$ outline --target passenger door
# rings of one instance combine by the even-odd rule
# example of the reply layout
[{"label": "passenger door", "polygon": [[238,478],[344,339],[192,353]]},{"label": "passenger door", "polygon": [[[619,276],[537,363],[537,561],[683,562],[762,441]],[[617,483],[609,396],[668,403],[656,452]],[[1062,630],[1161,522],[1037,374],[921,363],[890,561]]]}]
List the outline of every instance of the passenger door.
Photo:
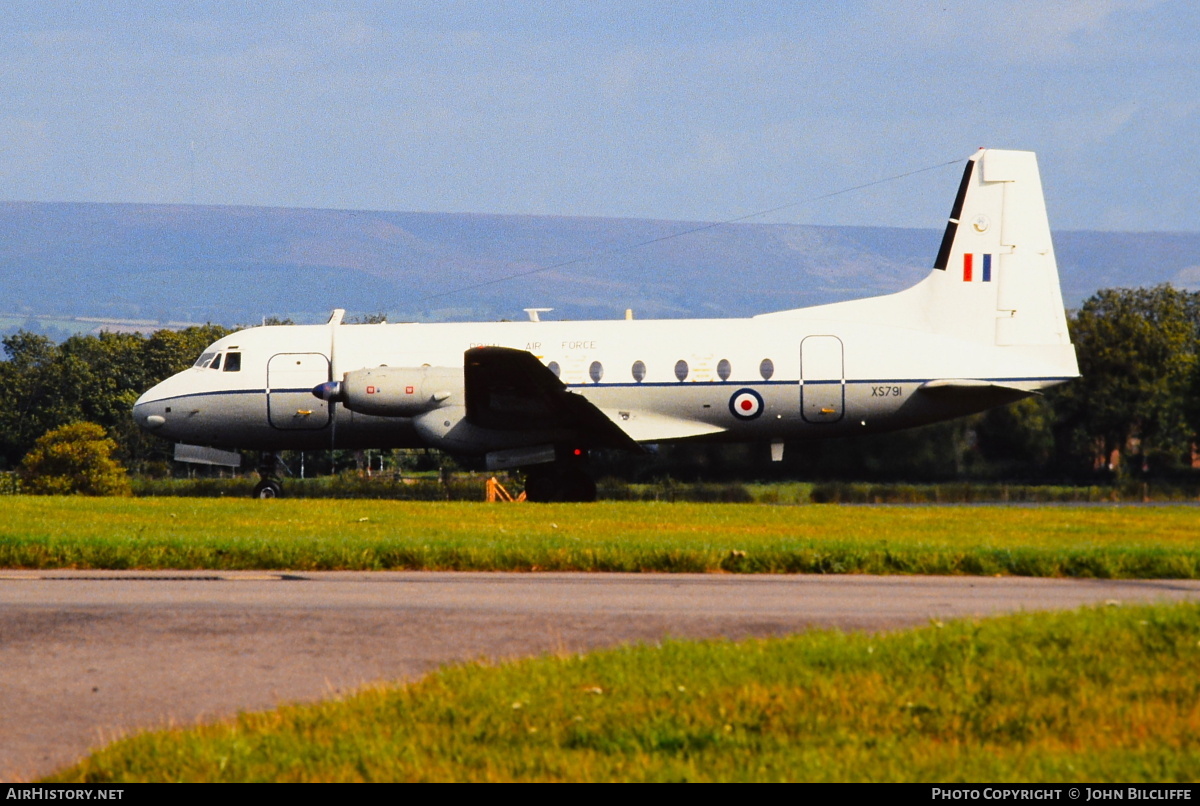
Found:
[{"label": "passenger door", "polygon": [[330,419],[329,403],[311,394],[313,387],[329,380],[330,365],[327,357],[320,353],[285,353],[273,356],[268,362],[267,377],[268,419],[271,426],[286,430],[318,430],[328,426]]},{"label": "passenger door", "polygon": [[801,345],[801,410],[803,419],[810,423],[833,423],[841,420],[844,413],[844,377],[843,344],[835,335],[806,336]]}]

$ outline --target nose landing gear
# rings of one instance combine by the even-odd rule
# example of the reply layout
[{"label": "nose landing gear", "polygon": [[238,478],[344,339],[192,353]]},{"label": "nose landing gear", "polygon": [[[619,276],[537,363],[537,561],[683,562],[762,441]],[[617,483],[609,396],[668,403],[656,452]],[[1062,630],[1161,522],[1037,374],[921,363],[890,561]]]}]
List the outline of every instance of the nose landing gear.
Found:
[{"label": "nose landing gear", "polygon": [[251,496],[258,499],[272,499],[284,496],[282,482],[278,479],[280,462],[277,454],[265,452],[260,455],[259,463],[257,469],[261,479],[256,485]]},{"label": "nose landing gear", "polygon": [[252,497],[260,499],[269,499],[282,497],[283,493],[282,485],[278,480],[272,479],[262,479],[256,485],[252,494]]}]

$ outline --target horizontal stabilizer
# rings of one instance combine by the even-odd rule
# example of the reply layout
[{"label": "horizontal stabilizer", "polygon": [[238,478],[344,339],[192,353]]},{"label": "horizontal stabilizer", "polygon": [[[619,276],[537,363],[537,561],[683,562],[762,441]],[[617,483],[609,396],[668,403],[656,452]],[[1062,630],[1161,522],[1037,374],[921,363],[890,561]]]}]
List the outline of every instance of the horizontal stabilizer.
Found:
[{"label": "horizontal stabilizer", "polygon": [[981,409],[1011,403],[1029,396],[1042,393],[1017,384],[976,379],[940,379],[926,382],[919,387],[918,391],[943,400],[953,400],[960,405],[969,402]]},{"label": "horizontal stabilizer", "polygon": [[926,382],[919,387],[921,391],[944,392],[951,394],[957,392],[977,391],[989,389],[1007,390],[1024,394],[1034,394],[1038,393],[1015,384],[975,379],[939,379]]}]

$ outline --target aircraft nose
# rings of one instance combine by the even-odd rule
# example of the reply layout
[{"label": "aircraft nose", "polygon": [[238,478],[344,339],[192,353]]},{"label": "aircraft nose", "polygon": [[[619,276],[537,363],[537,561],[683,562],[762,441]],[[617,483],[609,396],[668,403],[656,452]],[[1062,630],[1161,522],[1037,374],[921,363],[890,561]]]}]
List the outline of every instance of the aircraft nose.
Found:
[{"label": "aircraft nose", "polygon": [[166,418],[161,414],[154,411],[160,407],[155,405],[157,399],[153,389],[140,396],[133,406],[132,415],[136,424],[143,429],[149,431],[155,431],[161,429],[166,423]]}]

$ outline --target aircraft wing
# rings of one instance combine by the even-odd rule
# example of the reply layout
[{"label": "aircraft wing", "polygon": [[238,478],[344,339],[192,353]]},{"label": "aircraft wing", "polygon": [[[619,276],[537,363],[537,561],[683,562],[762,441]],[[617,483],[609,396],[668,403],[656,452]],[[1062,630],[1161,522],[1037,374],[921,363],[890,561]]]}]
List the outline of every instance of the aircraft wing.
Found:
[{"label": "aircraft wing", "polygon": [[532,354],[526,351],[498,346],[485,346],[468,349],[464,355],[464,389],[467,421],[479,427],[500,430],[572,430],[587,447],[616,448],[642,453],[646,450],[583,396],[572,392]]}]

